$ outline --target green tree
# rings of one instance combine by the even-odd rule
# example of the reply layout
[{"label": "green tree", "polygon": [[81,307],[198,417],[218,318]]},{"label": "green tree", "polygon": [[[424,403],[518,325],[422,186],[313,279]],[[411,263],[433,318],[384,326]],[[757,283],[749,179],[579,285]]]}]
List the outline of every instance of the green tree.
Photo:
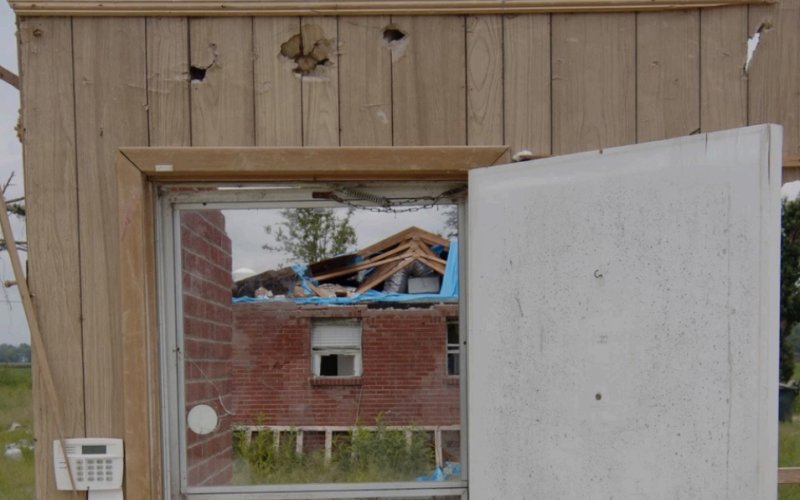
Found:
[{"label": "green tree", "polygon": [[344,253],[352,249],[356,242],[355,230],[350,223],[351,209],[342,217],[338,217],[334,209],[326,208],[299,208],[281,210],[281,216],[285,219],[274,226],[270,225],[264,226],[267,234],[274,237],[275,243],[264,244],[262,248],[266,250],[284,252],[289,254],[294,261],[310,263]]},{"label": "green tree", "polygon": [[782,203],[781,273],[780,286],[780,380],[788,383],[794,372],[794,354],[789,338],[794,327],[800,320],[800,199],[790,200],[784,199]]}]

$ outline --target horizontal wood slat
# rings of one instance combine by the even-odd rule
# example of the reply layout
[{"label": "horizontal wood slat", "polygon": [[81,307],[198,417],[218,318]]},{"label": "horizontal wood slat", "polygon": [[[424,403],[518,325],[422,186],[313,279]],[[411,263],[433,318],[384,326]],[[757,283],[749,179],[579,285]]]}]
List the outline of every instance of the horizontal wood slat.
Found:
[{"label": "horizontal wood slat", "polygon": [[124,148],[120,152],[147,176],[163,180],[298,180],[466,180],[468,169],[510,162],[508,146],[488,146],[483,147],[423,147],[391,148],[385,147],[353,148]]},{"label": "horizontal wood slat", "polygon": [[564,0],[394,0],[390,1],[364,0],[340,1],[336,0],[298,1],[221,1],[205,0],[183,1],[114,0],[100,1],[60,0],[28,1],[10,0],[10,5],[19,16],[246,16],[250,15],[291,16],[360,15],[424,15],[447,14],[512,14],[535,13],[654,11],[714,7],[736,5],[774,3],[770,0],[582,0],[578,1]]},{"label": "horizontal wood slat", "polygon": [[800,483],[800,467],[793,467],[789,468],[778,468],[778,484],[796,484]]}]

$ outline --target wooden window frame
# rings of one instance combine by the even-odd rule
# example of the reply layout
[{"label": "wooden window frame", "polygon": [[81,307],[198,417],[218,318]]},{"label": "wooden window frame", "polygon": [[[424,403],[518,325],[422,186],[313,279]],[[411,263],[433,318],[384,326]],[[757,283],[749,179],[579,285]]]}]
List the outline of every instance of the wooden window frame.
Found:
[{"label": "wooden window frame", "polygon": [[[371,180],[384,181],[430,180],[435,181],[466,181],[469,169],[506,163],[511,160],[508,146],[454,147],[310,148],[123,148],[117,153],[116,164],[118,195],[118,251],[120,271],[121,333],[123,341],[124,401],[126,456],[126,494],[133,498],[161,498],[162,450],[160,431],[161,384],[157,350],[159,341],[156,290],[154,189],[159,183],[170,182],[337,181]],[[787,156],[784,160],[784,183],[800,178],[800,159]],[[800,484],[800,467],[794,468],[778,468],[778,484]]]},{"label": "wooden window frame", "polygon": [[120,334],[123,342],[124,430],[123,437],[126,445],[125,480],[126,498],[162,498],[161,385],[161,377],[158,352],[159,336],[156,265],[155,222],[156,187],[161,183],[338,181],[466,181],[469,169],[507,163],[511,160],[508,146],[453,147],[308,148],[121,148],[117,154],[115,164],[118,194],[117,256],[120,273],[118,283],[120,294]]}]

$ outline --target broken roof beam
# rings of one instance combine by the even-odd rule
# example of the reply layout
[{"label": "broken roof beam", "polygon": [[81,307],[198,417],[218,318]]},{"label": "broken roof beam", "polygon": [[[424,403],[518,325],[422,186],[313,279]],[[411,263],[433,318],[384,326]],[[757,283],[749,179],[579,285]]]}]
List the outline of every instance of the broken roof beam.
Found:
[{"label": "broken roof beam", "polygon": [[395,265],[389,265],[389,264],[379,267],[372,276],[361,285],[356,291],[358,293],[362,293],[369,290],[388,279],[390,277],[397,272],[403,269],[415,260],[412,256],[404,259]]},{"label": "broken roof beam", "polygon": [[384,264],[397,261],[407,257],[405,255],[396,256],[387,258],[382,258],[363,262],[340,269],[340,270],[331,272],[317,276],[311,276],[318,281],[323,281],[338,277],[350,275],[362,270],[372,268]]},{"label": "broken roof beam", "polygon": [[404,241],[413,239],[414,236],[431,245],[441,245],[446,248],[449,248],[449,241],[437,235],[413,226],[382,240],[360,250],[356,253],[365,257],[382,251]]}]

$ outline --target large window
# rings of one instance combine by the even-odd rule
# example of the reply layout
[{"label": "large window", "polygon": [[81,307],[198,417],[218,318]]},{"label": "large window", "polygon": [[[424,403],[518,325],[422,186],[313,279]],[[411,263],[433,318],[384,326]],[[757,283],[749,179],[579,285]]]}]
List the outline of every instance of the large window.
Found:
[{"label": "large window", "polygon": [[173,321],[163,352],[175,353],[170,370],[176,386],[168,390],[168,435],[174,444],[169,468],[173,495],[219,495],[221,499],[257,493],[259,498],[320,498],[380,497],[387,492],[406,492],[409,498],[449,497],[465,493],[462,391],[458,378],[464,357],[460,356],[458,204],[464,185],[435,182],[424,186],[402,184],[229,186],[161,188],[164,266],[171,269],[165,302]]}]

